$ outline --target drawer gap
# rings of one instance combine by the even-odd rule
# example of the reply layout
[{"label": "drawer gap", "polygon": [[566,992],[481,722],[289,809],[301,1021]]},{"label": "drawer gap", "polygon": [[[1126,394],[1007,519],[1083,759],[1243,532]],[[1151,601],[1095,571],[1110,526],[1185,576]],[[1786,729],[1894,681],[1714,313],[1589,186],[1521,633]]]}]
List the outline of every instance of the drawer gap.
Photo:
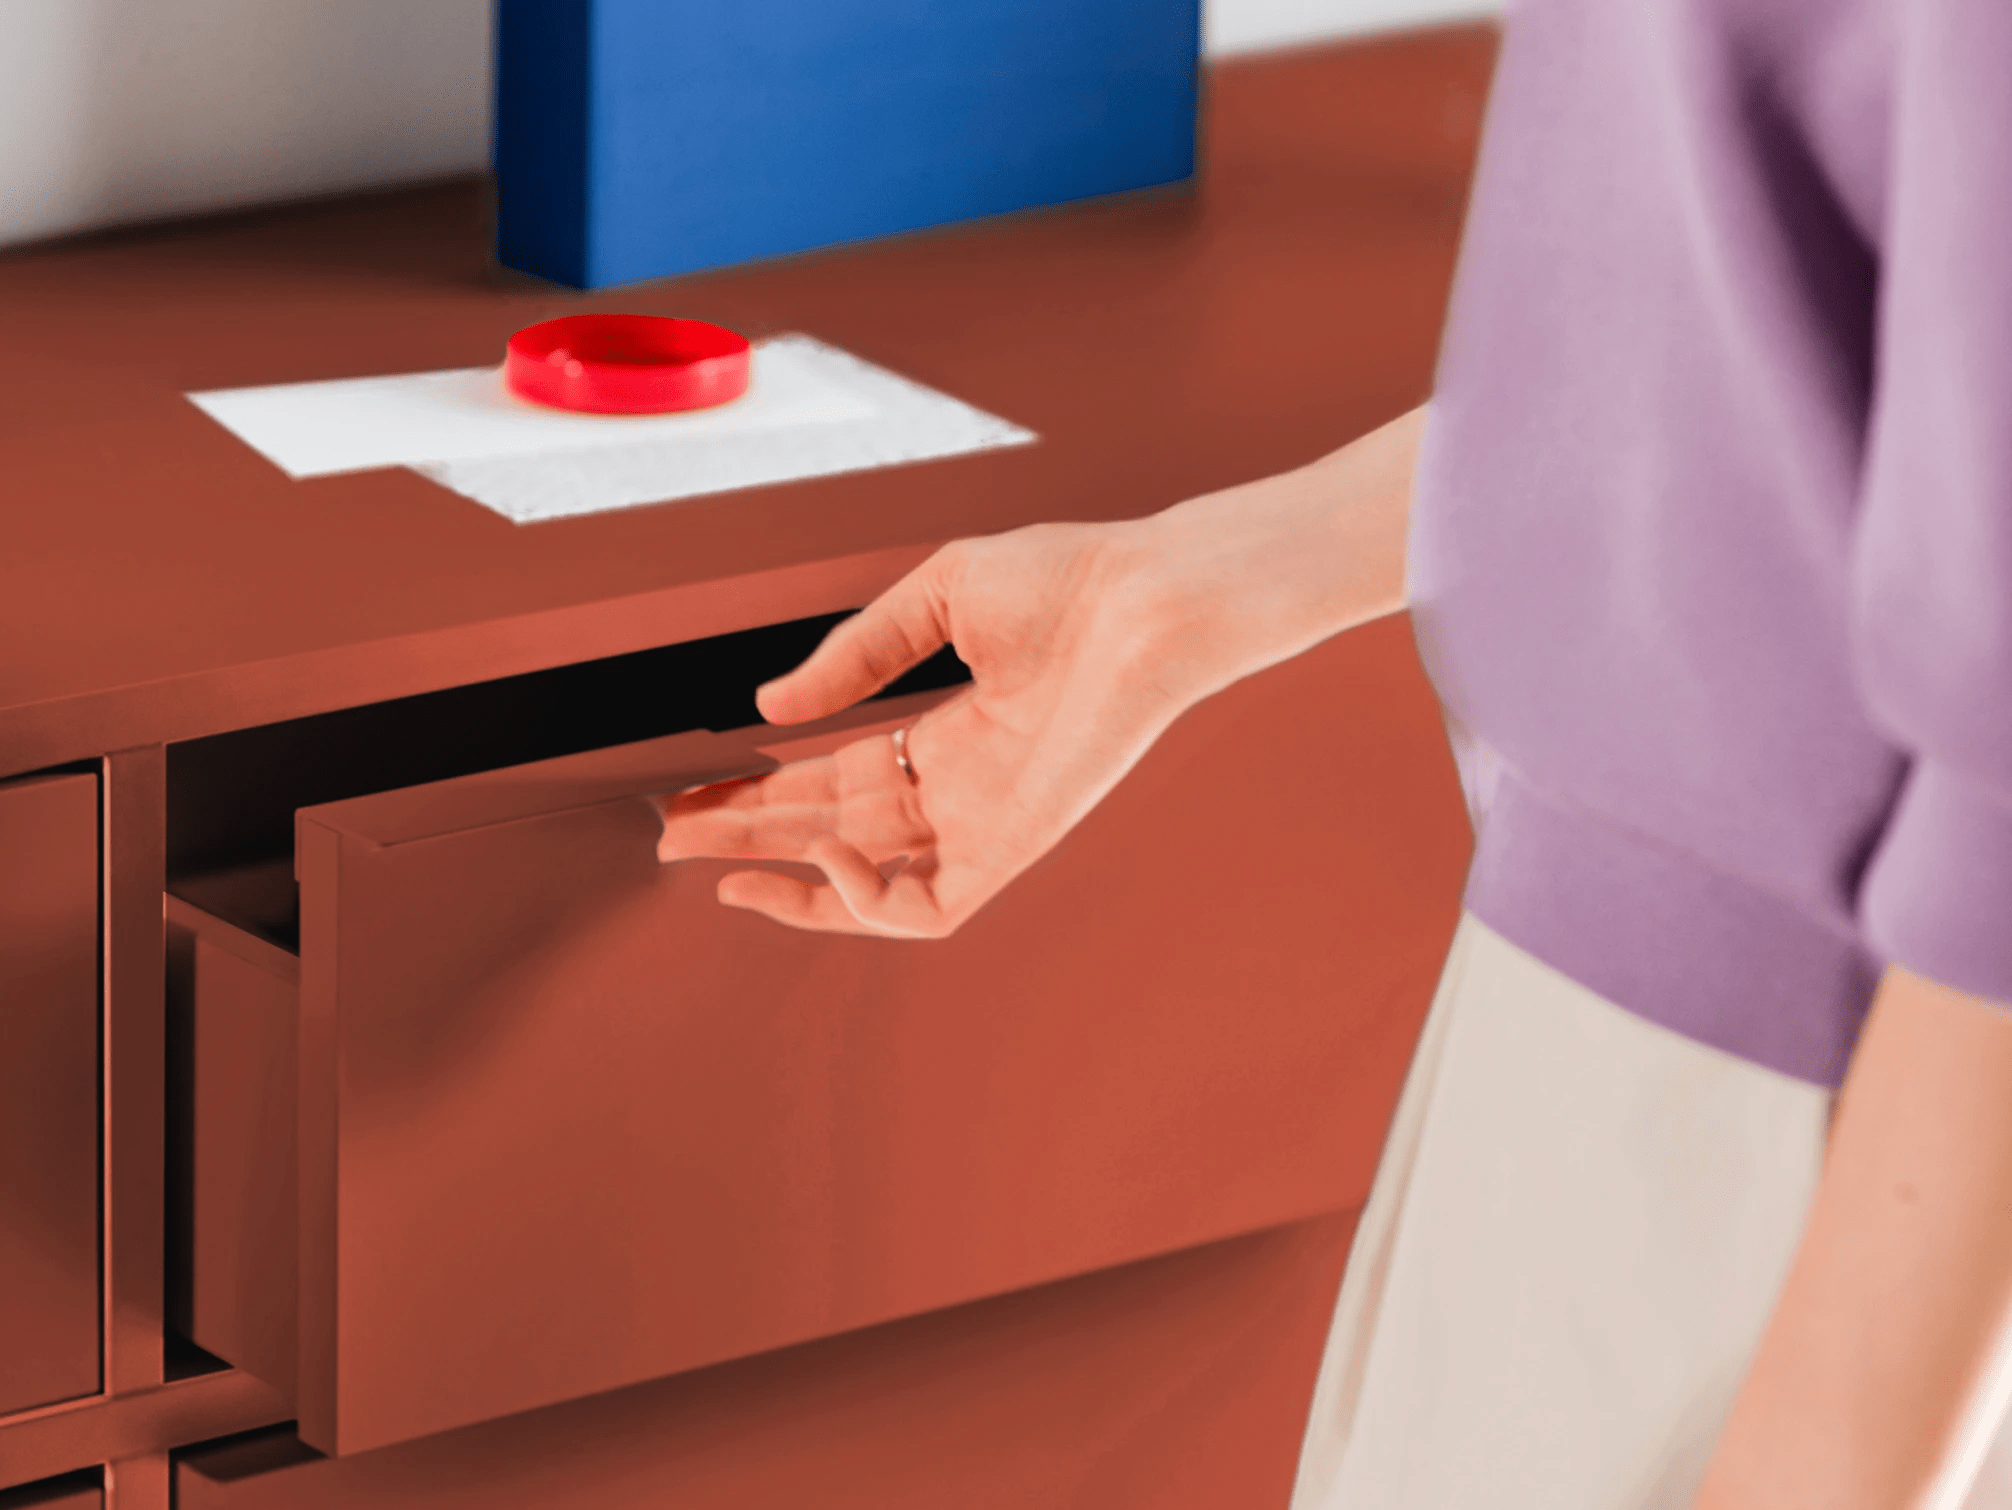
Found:
[{"label": "drawer gap", "polygon": [[[305,807],[696,730],[733,730],[761,722],[753,701],[754,688],[800,663],[844,616],[840,612],[171,744],[167,756],[167,871],[170,891],[284,948],[297,949],[298,903],[290,894],[294,812]],[[888,698],[967,682],[969,669],[947,647],[878,694]]]},{"label": "drawer gap", "polygon": [[299,955],[300,897],[290,854],[169,879],[169,893],[291,954]]}]

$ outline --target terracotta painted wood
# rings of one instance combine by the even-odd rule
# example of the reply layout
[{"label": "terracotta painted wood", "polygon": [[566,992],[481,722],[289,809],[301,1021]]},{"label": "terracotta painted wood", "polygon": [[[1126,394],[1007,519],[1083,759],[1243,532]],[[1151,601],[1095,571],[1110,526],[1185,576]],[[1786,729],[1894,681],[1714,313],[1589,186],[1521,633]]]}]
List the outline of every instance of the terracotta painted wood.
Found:
[{"label": "terracotta painted wood", "polygon": [[[469,184],[101,237],[85,245],[0,255],[0,329],[37,360],[0,371],[8,429],[4,513],[10,549],[0,557],[0,644],[34,649],[0,659],[0,774],[860,604],[934,541],[1040,520],[1133,517],[1206,490],[1304,462],[1418,402],[1427,390],[1493,36],[1472,30],[1232,64],[1211,71],[1203,175],[1197,188],[1153,192],[587,297],[492,269],[484,188]],[[1040,445],[523,528],[398,468],[295,483],[185,401],[189,390],[499,363],[510,332],[547,316],[610,308],[703,317],[755,335],[801,329],[1036,430]]]},{"label": "terracotta painted wood", "polygon": [[[951,940],[917,943],[800,934],[715,903],[718,862],[657,866],[648,793],[750,768],[780,734],[794,756],[910,718],[940,693],[854,712],[822,742],[809,730],[685,735],[301,811],[299,1355],[296,1409],[307,1442],[343,1454],[1359,1204],[1401,1062],[1449,937],[1469,841],[1433,704],[1403,672],[1404,623],[1392,619],[1247,681],[1188,715],[1069,840]],[[289,1144],[287,970],[269,944],[208,929],[197,940],[196,1340],[287,1390],[291,1256],[272,1230],[279,1152]]]},{"label": "terracotta painted wood", "polygon": [[600,1510],[612,1505],[731,1510],[802,1505],[837,1510],[1269,1510],[1286,1505],[1308,1396],[1353,1217],[1324,1218],[355,1456],[323,1459],[283,1429],[177,1455],[176,1506],[183,1510]]},{"label": "terracotta painted wood", "polygon": [[99,1233],[99,782],[86,772],[0,784],[0,1416],[98,1391],[100,1376]]},{"label": "terracotta painted wood", "polygon": [[222,1437],[290,1418],[276,1391],[245,1373],[226,1369],[113,1396],[87,1399],[10,1418],[0,1428],[0,1484],[19,1485],[58,1475],[82,1465],[103,1463],[193,1442]]},{"label": "terracotta painted wood", "polygon": [[[37,360],[0,373],[9,423],[0,600],[0,778],[84,758],[106,760],[109,1393],[0,1418],[0,1487],[249,1429],[282,1418],[277,1392],[240,1371],[161,1379],[164,1124],[160,989],[162,744],[860,604],[943,538],[1046,518],[1120,518],[1307,458],[1411,404],[1425,392],[1494,40],[1473,29],[1237,63],[1211,70],[1206,182],[1199,190],[1084,206],[583,300],[490,269],[482,188],[449,186],[103,236],[0,256],[0,319]],[[1210,1504],[1276,1503],[1347,1228],[1322,1218],[1295,1227],[1326,1273],[1248,1367],[1181,1372],[1167,1357],[1226,1357],[1214,1317],[1247,1313],[1278,1281],[1208,1269],[1194,1291],[1157,1291],[1126,1268],[350,1457],[286,1480],[332,1503],[426,1503],[469,1483],[483,1505],[556,1504],[590,1441],[617,1455],[608,1499],[676,1482],[690,1504],[742,1504],[736,1485],[792,1501],[820,1482],[873,1504],[977,1504],[995,1481],[1012,1504]],[[609,307],[696,314],[759,333],[802,328],[1035,427],[1039,447],[522,529],[399,471],[292,484],[185,404],[187,389],[494,361],[509,330],[547,315]],[[1060,1294],[1098,1296],[1040,1344],[1040,1367],[1011,1368],[987,1307]],[[1127,1357],[1153,1359],[1184,1402],[1168,1414],[1111,1383]],[[1401,631],[1377,642],[1383,670],[1415,700],[1423,688]],[[1447,804],[1443,769],[1392,795],[1388,827],[1406,831],[1405,803]],[[1362,1042],[1363,1074],[1395,1085],[1409,1041]],[[1382,1127],[1366,1114],[1339,1158],[1366,1177]],[[1448,898],[1397,882],[1387,905],[1432,915]],[[997,1393],[959,1392],[957,1358],[1002,1383]],[[245,1477],[231,1481],[239,1503],[296,1504]],[[1098,1325],[1132,1302],[1155,1308],[1138,1332]],[[670,1399],[669,1415],[626,1416],[622,1401]],[[1350,732],[1374,745],[1379,716],[1365,706]],[[921,1404],[957,1398],[966,1426]],[[1090,1420],[1078,1380],[1113,1412]],[[843,1357],[836,1376],[817,1376],[814,1357]],[[943,1450],[915,1455],[911,1426]],[[1353,961],[1379,980],[1382,955]]]},{"label": "terracotta painted wood", "polygon": [[164,936],[161,899],[165,885],[165,758],[161,745],[115,751],[103,761],[104,901],[103,931],[105,1010],[104,1060],[106,1388],[113,1393],[154,1387],[163,1381],[164,1219],[163,1165],[166,1078]]},{"label": "terracotta painted wood", "polygon": [[[237,930],[210,929],[194,938],[191,1074],[190,1303],[185,1325],[192,1341],[291,1395],[298,1351],[295,1295],[297,1256],[298,960]],[[170,920],[186,927],[193,911],[170,899]]]},{"label": "terracotta painted wood", "polygon": [[103,1486],[104,1510],[172,1510],[172,1469],[168,1453],[155,1451],[105,1464]]}]

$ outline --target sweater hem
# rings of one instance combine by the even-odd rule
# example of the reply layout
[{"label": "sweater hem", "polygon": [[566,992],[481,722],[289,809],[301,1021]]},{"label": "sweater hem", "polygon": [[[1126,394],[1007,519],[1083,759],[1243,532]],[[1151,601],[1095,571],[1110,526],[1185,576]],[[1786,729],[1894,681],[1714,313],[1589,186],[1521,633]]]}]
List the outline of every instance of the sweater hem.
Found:
[{"label": "sweater hem", "polygon": [[1883,966],[1862,944],[1783,898],[1705,865],[1692,856],[1542,795],[1514,770],[1503,769],[1479,834],[1464,904],[1478,919],[1529,953],[1625,1010],[1692,1039],[1805,1082],[1834,1090],[1841,1084]]}]

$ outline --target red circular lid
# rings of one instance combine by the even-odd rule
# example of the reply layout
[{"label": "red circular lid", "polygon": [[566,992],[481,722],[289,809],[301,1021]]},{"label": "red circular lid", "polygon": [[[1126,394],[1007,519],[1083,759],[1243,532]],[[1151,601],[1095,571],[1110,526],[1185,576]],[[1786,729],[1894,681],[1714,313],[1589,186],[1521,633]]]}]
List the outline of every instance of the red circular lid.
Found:
[{"label": "red circular lid", "polygon": [[712,407],[742,396],[749,384],[750,344],[746,338],[722,327],[699,321],[647,315],[608,313],[562,317],[526,327],[509,338],[504,372],[508,387],[523,397],[558,408],[597,413],[649,414]]}]

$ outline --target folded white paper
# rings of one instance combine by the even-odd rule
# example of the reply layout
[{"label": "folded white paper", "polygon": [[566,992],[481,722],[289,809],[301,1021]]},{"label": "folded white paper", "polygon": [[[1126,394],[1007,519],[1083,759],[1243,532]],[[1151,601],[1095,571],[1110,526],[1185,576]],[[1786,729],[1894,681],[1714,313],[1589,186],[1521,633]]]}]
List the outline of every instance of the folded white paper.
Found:
[{"label": "folded white paper", "polygon": [[203,410],[296,479],[402,464],[521,523],[1031,442],[1033,433],[800,334],[756,344],[748,394],[718,409],[659,416],[593,416],[543,408],[510,395],[497,369],[477,369],[215,391],[187,395]]}]

